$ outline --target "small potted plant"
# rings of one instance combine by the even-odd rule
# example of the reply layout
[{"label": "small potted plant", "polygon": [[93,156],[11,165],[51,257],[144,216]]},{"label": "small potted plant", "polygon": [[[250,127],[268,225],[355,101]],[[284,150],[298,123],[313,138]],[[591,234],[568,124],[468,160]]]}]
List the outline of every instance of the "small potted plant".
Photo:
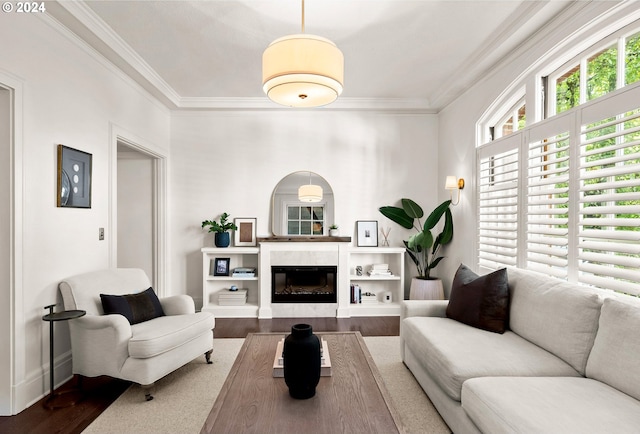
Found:
[{"label": "small potted plant", "polygon": [[339,232],[338,231],[339,228],[337,224],[334,223],[329,226],[329,235],[332,236],[338,236]]},{"label": "small potted plant", "polygon": [[230,236],[228,232],[230,230],[237,230],[237,226],[232,222],[228,222],[229,214],[225,212],[220,217],[219,222],[214,220],[206,220],[202,222],[202,228],[208,227],[208,232],[214,232],[214,242],[217,247],[228,247],[230,243]]}]

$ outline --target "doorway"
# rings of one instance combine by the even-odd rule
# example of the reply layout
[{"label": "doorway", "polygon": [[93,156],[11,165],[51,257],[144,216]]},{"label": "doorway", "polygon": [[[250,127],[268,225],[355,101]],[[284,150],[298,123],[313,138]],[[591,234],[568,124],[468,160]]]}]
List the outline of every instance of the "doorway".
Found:
[{"label": "doorway", "polygon": [[164,295],[163,281],[164,269],[161,262],[163,247],[163,225],[164,217],[162,180],[164,176],[164,159],[140,146],[118,136],[117,142],[116,197],[117,204],[116,231],[116,266],[122,268],[140,268],[145,271],[158,295]]}]

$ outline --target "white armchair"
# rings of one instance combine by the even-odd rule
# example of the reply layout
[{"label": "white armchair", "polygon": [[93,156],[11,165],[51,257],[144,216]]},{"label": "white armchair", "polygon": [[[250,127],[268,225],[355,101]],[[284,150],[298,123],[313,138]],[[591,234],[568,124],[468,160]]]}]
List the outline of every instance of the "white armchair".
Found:
[{"label": "white armchair", "polygon": [[150,388],[154,382],[197,357],[204,354],[209,364],[213,346],[214,315],[207,312],[196,312],[193,300],[190,296],[180,295],[159,299],[165,315],[132,325],[125,316],[118,314],[104,315],[100,294],[119,295],[138,293],[150,287],[150,282],[144,271],[139,269],[111,269],[82,274],[65,279],[59,285],[66,310],[79,309],[87,311],[85,316],[69,321],[74,374],[91,377],[105,375],[138,383],[144,387],[146,400],[152,399]]}]

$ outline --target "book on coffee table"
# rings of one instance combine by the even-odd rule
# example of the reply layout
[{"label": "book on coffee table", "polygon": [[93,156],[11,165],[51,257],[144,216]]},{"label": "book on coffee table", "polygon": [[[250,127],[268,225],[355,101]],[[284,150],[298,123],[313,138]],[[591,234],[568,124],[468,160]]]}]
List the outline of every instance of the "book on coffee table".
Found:
[{"label": "book on coffee table", "polygon": [[[284,338],[278,342],[275,354],[273,369],[273,377],[284,377],[284,362],[283,358]],[[321,339],[321,376],[332,376],[331,365],[327,342],[323,339]]]}]

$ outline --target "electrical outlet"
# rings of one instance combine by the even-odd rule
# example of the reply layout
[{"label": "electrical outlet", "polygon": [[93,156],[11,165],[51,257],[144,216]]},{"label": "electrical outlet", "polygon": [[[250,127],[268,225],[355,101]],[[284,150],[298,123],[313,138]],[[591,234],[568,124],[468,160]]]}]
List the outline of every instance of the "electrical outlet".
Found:
[{"label": "electrical outlet", "polygon": [[104,228],[99,228],[99,240],[104,240]]}]

